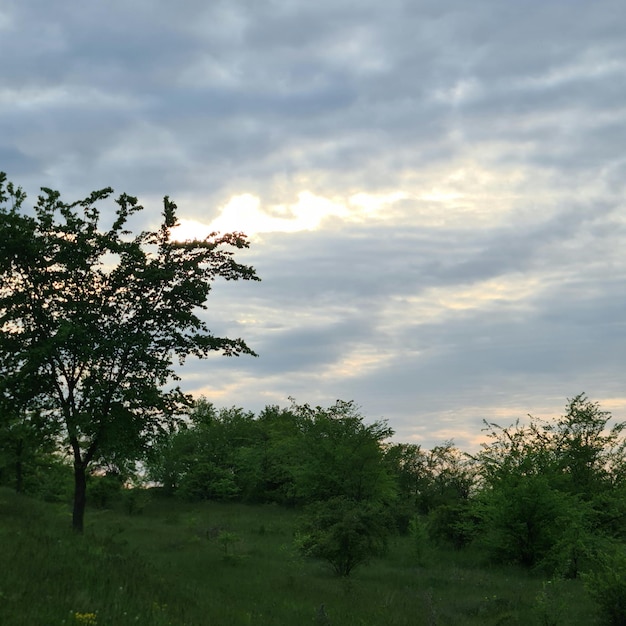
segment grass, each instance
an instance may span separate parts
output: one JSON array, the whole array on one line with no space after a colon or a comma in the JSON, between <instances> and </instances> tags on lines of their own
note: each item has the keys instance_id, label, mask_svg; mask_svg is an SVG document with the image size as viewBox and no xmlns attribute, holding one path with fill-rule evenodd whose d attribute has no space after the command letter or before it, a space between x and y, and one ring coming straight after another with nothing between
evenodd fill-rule
<instances>
[{"instance_id":1,"label":"grass","mask_svg":"<svg viewBox=\"0 0 626 626\"><path fill-rule=\"evenodd\" d=\"M69 506L47 504L0 489L0 624L7 626L46 626L88 624L100 626L206 626L271 625L396 626L531 625L552 626L596 623L593 605L580 581L546 581L517 568L486 568L473 553L431 547L418 559L413 556L409 538L394 538L388 556L356 570L349 579L337 579L324 564L302 560L293 552L292 541L298 513L277 507L211 503L191 504L154 497L141 515L127 515L121 510L88 510L84 537L71 533Z\"/></svg>"}]
</instances>

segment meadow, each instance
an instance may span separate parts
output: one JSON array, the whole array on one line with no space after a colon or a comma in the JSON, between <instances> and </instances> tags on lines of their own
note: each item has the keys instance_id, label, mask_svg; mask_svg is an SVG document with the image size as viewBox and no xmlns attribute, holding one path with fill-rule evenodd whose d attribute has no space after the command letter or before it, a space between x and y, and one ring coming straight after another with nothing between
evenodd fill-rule
<instances>
[{"instance_id":1,"label":"meadow","mask_svg":"<svg viewBox=\"0 0 626 626\"><path fill-rule=\"evenodd\" d=\"M141 624L158 626L319 625L351 626L488 625L588 625L597 623L594 605L580 580L550 580L516 567L488 566L471 550L459 551L436 545L417 546L411 536L392 536L389 553L356 570L349 578L336 577L324 563L303 559L293 548L294 531L300 512L275 505L251 505L207 502L189 503L148 491L137 494L143 503L141 513L129 514L121 501L107 509L90 508L84 536L71 532L71 510L67 504L45 503L0 487L0 624L7 626L57 626L64 625L121 626Z\"/></svg>"}]
</instances>

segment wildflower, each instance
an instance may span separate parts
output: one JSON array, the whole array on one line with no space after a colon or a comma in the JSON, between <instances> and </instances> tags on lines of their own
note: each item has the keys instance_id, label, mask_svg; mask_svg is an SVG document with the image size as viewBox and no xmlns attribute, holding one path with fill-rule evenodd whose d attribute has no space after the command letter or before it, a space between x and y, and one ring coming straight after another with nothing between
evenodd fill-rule
<instances>
[{"instance_id":1,"label":"wildflower","mask_svg":"<svg viewBox=\"0 0 626 626\"><path fill-rule=\"evenodd\" d=\"M96 613L86 613L74 612L74 622L81 625L86 626L97 626L97 617Z\"/></svg>"}]
</instances>

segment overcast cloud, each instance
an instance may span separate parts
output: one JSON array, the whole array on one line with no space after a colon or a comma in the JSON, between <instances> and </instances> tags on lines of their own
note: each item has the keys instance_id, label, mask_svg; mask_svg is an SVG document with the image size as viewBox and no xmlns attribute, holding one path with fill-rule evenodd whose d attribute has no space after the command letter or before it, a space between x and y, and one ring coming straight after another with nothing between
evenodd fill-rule
<instances>
[{"instance_id":1,"label":"overcast cloud","mask_svg":"<svg viewBox=\"0 0 626 626\"><path fill-rule=\"evenodd\" d=\"M107 186L139 196L146 208L137 226L157 225L162 195L170 195L178 203L182 234L236 229L249 233L253 246L240 258L255 265L263 282L216 284L206 317L212 331L243 337L261 356L189 362L183 371L183 387L227 407L234 404L256 411L268 403L286 405L288 396L314 405L354 399L369 419L387 418L400 440L431 446L451 437L463 450L478 446L482 418L508 423L529 413L542 417L562 414L566 399L583 391L622 421L626 418L625 368L626 340L626 14L621 0L527 0L521 3L483 0L335 0L113 1L102 3L0 0L0 167L34 199L40 186L56 188L70 201Z\"/></svg>"}]
</instances>

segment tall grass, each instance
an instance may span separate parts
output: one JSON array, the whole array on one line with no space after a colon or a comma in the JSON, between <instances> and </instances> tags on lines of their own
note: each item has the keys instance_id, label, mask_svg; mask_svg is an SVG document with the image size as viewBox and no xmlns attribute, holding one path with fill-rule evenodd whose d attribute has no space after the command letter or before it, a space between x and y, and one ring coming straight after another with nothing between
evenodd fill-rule
<instances>
[{"instance_id":1,"label":"tall grass","mask_svg":"<svg viewBox=\"0 0 626 626\"><path fill-rule=\"evenodd\" d=\"M272 506L248 506L237 504L190 504L154 497L141 515L127 515L121 510L89 510L85 536L71 534L69 507L37 502L0 488L0 624L8 626L42 626L88 624L100 626L152 625L156 626L319 625L379 625L383 626L533 624L550 625L594 624L594 607L579 581L554 581L549 583L515 568L486 569L475 554L426 546L416 556L412 537L395 538L387 556L355 571L349 579L336 578L324 564L301 560L291 547L298 513Z\"/></svg>"}]
</instances>

